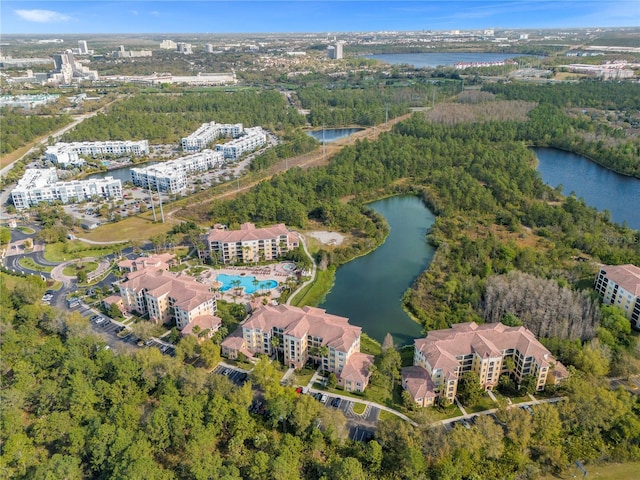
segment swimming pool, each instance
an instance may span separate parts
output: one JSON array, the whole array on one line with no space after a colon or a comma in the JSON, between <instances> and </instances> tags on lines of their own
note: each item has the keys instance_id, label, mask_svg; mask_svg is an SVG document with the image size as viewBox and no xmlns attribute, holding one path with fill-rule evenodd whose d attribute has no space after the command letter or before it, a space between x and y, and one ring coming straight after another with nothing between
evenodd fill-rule
<instances>
[{"instance_id":1,"label":"swimming pool","mask_svg":"<svg viewBox=\"0 0 640 480\"><path fill-rule=\"evenodd\" d=\"M256 276L244 276L236 275L218 274L216 278L217 281L222 283L220 291L225 292L237 286L244 288L244 292L247 294L252 294L259 290L269 290L277 287L278 283L276 280L268 279L270 280L259 281L255 284ZM240 282L238 284L234 282Z\"/></svg>"}]
</instances>

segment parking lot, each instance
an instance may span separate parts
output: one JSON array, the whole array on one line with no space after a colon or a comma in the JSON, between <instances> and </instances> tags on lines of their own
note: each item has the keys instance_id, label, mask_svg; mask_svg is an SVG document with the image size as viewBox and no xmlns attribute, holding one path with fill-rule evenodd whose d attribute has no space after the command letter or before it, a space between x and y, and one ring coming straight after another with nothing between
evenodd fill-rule
<instances>
[{"instance_id":1,"label":"parking lot","mask_svg":"<svg viewBox=\"0 0 640 480\"><path fill-rule=\"evenodd\" d=\"M241 370L228 366L220 364L213 371L213 373L226 376L230 380L237 386L242 386L247 381L248 375L247 373Z\"/></svg>"},{"instance_id":2,"label":"parking lot","mask_svg":"<svg viewBox=\"0 0 640 480\"><path fill-rule=\"evenodd\" d=\"M315 391L317 392L311 393L317 400L324 404L326 408L342 411L346 418L356 424L364 428L376 427L380 413L380 408L369 405L365 406L365 410L362 414L358 414L353 411L353 407L356 403L360 403L356 399L352 399L324 393ZM325 401L323 401L323 397L327 397Z\"/></svg>"}]
</instances>

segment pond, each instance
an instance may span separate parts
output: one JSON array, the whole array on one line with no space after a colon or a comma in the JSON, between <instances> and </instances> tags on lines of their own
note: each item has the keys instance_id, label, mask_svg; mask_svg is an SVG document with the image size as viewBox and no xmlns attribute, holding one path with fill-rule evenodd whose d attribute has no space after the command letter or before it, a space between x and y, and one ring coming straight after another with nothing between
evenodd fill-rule
<instances>
[{"instance_id":1,"label":"pond","mask_svg":"<svg viewBox=\"0 0 640 480\"><path fill-rule=\"evenodd\" d=\"M390 232L385 242L375 250L340 267L336 273L335 284L320 307L326 309L328 313L344 316L350 319L350 323L362 327L364 332L381 343L387 333L391 333L397 345L405 345L412 344L414 339L422 336L422 326L411 319L402 307L402 298L404 293L430 264L435 250L426 240L426 234L436 218L417 196L397 196L384 199L368 205L386 218L390 226Z\"/></svg>"},{"instance_id":2,"label":"pond","mask_svg":"<svg viewBox=\"0 0 640 480\"><path fill-rule=\"evenodd\" d=\"M352 134L357 132L363 130L362 128L339 128L335 129L331 128L333 129L328 129L312 131L307 132L307 134L313 137L321 143L330 143L342 138L348 137Z\"/></svg>"}]
</instances>

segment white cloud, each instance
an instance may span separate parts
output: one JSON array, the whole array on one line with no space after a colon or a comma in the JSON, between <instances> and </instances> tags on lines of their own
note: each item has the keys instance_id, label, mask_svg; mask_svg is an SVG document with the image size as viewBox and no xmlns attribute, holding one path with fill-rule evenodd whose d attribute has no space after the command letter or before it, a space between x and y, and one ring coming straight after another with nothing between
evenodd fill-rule
<instances>
[{"instance_id":1,"label":"white cloud","mask_svg":"<svg viewBox=\"0 0 640 480\"><path fill-rule=\"evenodd\" d=\"M71 17L65 14L56 11L35 9L29 10L15 10L16 14L23 19L28 21L40 23L49 23L64 22L68 21L72 19Z\"/></svg>"}]
</instances>

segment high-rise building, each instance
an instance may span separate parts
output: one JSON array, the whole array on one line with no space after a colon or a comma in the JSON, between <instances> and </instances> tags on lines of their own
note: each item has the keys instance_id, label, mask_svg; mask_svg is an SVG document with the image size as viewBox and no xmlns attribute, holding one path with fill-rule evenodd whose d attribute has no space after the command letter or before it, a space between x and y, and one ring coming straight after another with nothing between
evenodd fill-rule
<instances>
[{"instance_id":1,"label":"high-rise building","mask_svg":"<svg viewBox=\"0 0 640 480\"><path fill-rule=\"evenodd\" d=\"M79 40L78 42L78 46L79 54L82 55L87 55L89 52L87 44L88 43L84 40Z\"/></svg>"},{"instance_id":2,"label":"high-rise building","mask_svg":"<svg viewBox=\"0 0 640 480\"><path fill-rule=\"evenodd\" d=\"M334 45L330 45L327 49L327 54L328 58L336 60L342 59L343 57L343 49L345 42L343 41L339 41Z\"/></svg>"},{"instance_id":3,"label":"high-rise building","mask_svg":"<svg viewBox=\"0 0 640 480\"><path fill-rule=\"evenodd\" d=\"M343 47L345 43L344 41L338 41L337 43L336 41L335 49L336 59L342 59L343 57Z\"/></svg>"},{"instance_id":4,"label":"high-rise building","mask_svg":"<svg viewBox=\"0 0 640 480\"><path fill-rule=\"evenodd\" d=\"M213 53L213 45L208 43L209 44L205 44L204 48L206 53Z\"/></svg>"},{"instance_id":5,"label":"high-rise building","mask_svg":"<svg viewBox=\"0 0 640 480\"><path fill-rule=\"evenodd\" d=\"M192 46L191 44L182 42L178 42L177 45L177 49L178 53L187 54L191 54L193 53Z\"/></svg>"}]
</instances>

